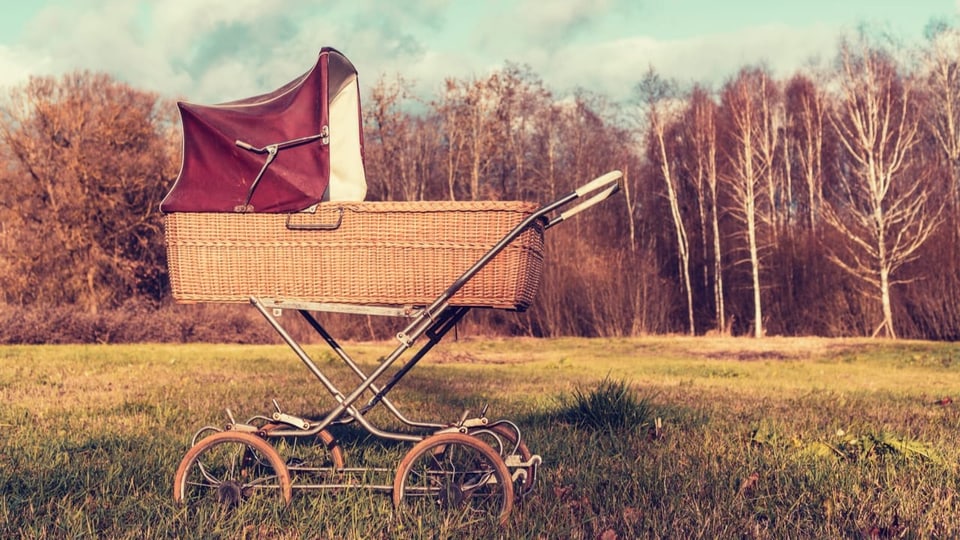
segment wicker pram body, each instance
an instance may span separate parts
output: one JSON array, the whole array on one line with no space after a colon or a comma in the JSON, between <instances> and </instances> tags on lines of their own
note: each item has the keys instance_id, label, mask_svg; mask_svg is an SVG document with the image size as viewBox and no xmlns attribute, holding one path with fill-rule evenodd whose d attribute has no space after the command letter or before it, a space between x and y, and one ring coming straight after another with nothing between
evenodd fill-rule
<instances>
[{"instance_id":1,"label":"wicker pram body","mask_svg":"<svg viewBox=\"0 0 960 540\"><path fill-rule=\"evenodd\" d=\"M251 296L287 301L330 303L427 306L505 235L538 208L536 204L520 202L331 202L319 204L314 212L289 214L175 213L165 216L170 284L177 302L248 302ZM543 257L543 221L522 233L452 297L450 304L522 310L531 304L540 282Z\"/></svg>"}]
</instances>

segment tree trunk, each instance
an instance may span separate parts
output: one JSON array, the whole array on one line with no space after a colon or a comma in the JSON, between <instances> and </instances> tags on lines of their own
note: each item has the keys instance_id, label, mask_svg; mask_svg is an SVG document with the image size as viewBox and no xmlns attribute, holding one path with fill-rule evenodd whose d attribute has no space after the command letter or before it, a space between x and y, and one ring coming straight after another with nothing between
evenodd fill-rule
<instances>
[{"instance_id":1,"label":"tree trunk","mask_svg":"<svg viewBox=\"0 0 960 540\"><path fill-rule=\"evenodd\" d=\"M889 272L885 269L880 270L880 291L883 315L883 321L877 333L882 333L890 338L896 339L897 335L894 329L891 303L890 292L890 287Z\"/></svg>"},{"instance_id":2,"label":"tree trunk","mask_svg":"<svg viewBox=\"0 0 960 540\"><path fill-rule=\"evenodd\" d=\"M748 238L751 266L754 307L754 337L759 338L763 337L764 333L763 326L760 281L759 275L760 267L756 227L756 221L755 200L752 193L753 191L751 185L750 193L750 197L747 202L748 208L747 214Z\"/></svg>"},{"instance_id":3,"label":"tree trunk","mask_svg":"<svg viewBox=\"0 0 960 540\"><path fill-rule=\"evenodd\" d=\"M714 285L715 307L715 315L718 331L722 332L726 326L722 269L722 256L719 225L716 200L717 196L716 186L715 181L712 186L711 204L713 239L714 258L713 262L714 268Z\"/></svg>"},{"instance_id":4,"label":"tree trunk","mask_svg":"<svg viewBox=\"0 0 960 540\"><path fill-rule=\"evenodd\" d=\"M664 136L664 126L658 122L653 127L656 132L659 146L661 163L661 171L666 185L677 242L679 270L687 298L688 333L695 336L695 324L692 292L689 265L689 242L679 207L678 194L673 184L673 177L669 165Z\"/></svg>"}]
</instances>

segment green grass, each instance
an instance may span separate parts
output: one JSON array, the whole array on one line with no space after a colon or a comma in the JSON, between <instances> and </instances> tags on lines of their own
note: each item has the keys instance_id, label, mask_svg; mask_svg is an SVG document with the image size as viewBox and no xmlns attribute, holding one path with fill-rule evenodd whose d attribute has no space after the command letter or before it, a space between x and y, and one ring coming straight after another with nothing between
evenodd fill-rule
<instances>
[{"instance_id":1,"label":"green grass","mask_svg":"<svg viewBox=\"0 0 960 540\"><path fill-rule=\"evenodd\" d=\"M99 537L352 538L432 537L531 538L662 537L719 538L957 537L960 533L960 449L960 347L947 343L809 339L705 339L668 337L635 339L461 340L438 346L390 395L411 416L454 421L465 408L475 412L488 403L490 418L509 418L521 426L528 446L545 460L536 489L513 513L507 526L398 523L388 494L349 489L334 493L296 492L288 509L274 504L243 505L235 512L183 507L172 502L172 475L197 428L226 423L226 407L240 420L273 411L272 398L291 414L316 414L332 406L331 398L288 349L278 346L187 345L71 346L0 347L0 537L55 538ZM340 432L348 465L395 466L406 447L381 444L352 429ZM349 389L356 378L321 346L306 348L335 383ZM346 345L368 371L394 344Z\"/></svg>"}]
</instances>

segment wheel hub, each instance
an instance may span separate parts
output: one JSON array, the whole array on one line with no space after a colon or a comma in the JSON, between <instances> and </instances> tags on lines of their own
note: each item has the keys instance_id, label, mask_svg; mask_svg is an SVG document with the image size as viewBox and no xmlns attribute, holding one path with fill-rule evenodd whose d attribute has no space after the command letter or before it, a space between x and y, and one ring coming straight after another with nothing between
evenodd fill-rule
<instances>
[{"instance_id":1,"label":"wheel hub","mask_svg":"<svg viewBox=\"0 0 960 540\"><path fill-rule=\"evenodd\" d=\"M217 489L217 501L229 508L236 507L240 502L242 498L242 489L240 484L234 481L225 481L220 484Z\"/></svg>"}]
</instances>

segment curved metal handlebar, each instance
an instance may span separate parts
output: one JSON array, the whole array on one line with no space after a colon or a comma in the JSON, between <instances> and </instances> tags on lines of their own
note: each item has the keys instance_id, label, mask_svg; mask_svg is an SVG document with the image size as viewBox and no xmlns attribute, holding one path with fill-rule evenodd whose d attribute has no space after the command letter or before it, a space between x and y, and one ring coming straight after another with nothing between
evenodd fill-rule
<instances>
[{"instance_id":1,"label":"curved metal handlebar","mask_svg":"<svg viewBox=\"0 0 960 540\"><path fill-rule=\"evenodd\" d=\"M601 202L614 194L621 189L622 172L618 170L614 170L594 179L575 190L572 195L574 195L573 199L583 198L591 194L596 192L596 194L572 208L568 209L552 220L546 226L547 229Z\"/></svg>"}]
</instances>

